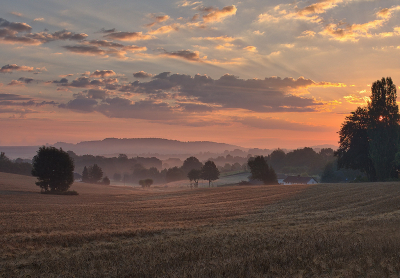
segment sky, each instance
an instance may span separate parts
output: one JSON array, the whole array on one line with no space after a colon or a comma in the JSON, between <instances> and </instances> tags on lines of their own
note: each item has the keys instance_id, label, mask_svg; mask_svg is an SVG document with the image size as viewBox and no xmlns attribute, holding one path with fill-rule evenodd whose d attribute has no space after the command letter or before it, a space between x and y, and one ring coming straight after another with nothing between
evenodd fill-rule
<instances>
[{"instance_id":1,"label":"sky","mask_svg":"<svg viewBox=\"0 0 400 278\"><path fill-rule=\"evenodd\" d=\"M391 77L396 85L400 85L400 4L398 0L328 0L290 1L260 0L238 1L204 1L116 0L112 1L94 0L2 0L0 15L0 145L39 145L60 142L76 143L82 141L109 138L162 138L186 141L211 141L228 143L251 148L293 148L338 143L338 132L346 116L358 106L366 105L372 83L383 77Z\"/></svg>"}]
</instances>

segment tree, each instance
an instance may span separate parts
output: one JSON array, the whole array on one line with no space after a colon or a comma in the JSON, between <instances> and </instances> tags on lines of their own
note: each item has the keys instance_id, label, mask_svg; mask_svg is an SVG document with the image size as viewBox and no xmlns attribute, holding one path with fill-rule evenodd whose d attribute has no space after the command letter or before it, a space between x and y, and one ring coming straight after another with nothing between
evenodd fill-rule
<instances>
[{"instance_id":1,"label":"tree","mask_svg":"<svg viewBox=\"0 0 400 278\"><path fill-rule=\"evenodd\" d=\"M280 150L279 148L275 150L270 154L269 159L270 165L279 172L283 170L282 169L285 165L285 160L286 156L285 152L281 149Z\"/></svg>"},{"instance_id":2,"label":"tree","mask_svg":"<svg viewBox=\"0 0 400 278\"><path fill-rule=\"evenodd\" d=\"M33 167L32 171L32 175L38 178L36 185L46 192L50 191L55 192L66 192L74 181L74 177L73 173L74 169L74 163L69 154L61 149L62 148L58 149L53 147L40 147L33 159L32 165Z\"/></svg>"},{"instance_id":3,"label":"tree","mask_svg":"<svg viewBox=\"0 0 400 278\"><path fill-rule=\"evenodd\" d=\"M88 170L86 166L85 165L82 173L82 182L89 182L89 174Z\"/></svg>"},{"instance_id":4,"label":"tree","mask_svg":"<svg viewBox=\"0 0 400 278\"><path fill-rule=\"evenodd\" d=\"M94 166L89 166L89 171L88 169L89 175L89 181L92 183L97 183L101 180L103 176L103 172L101 168L96 164L92 165Z\"/></svg>"},{"instance_id":5,"label":"tree","mask_svg":"<svg viewBox=\"0 0 400 278\"><path fill-rule=\"evenodd\" d=\"M153 184L153 180L151 179L142 179L144 180L139 180L139 186L140 184L143 188L147 187L149 187Z\"/></svg>"},{"instance_id":6,"label":"tree","mask_svg":"<svg viewBox=\"0 0 400 278\"><path fill-rule=\"evenodd\" d=\"M177 167L172 167L174 168L169 168L166 173L166 181L169 182L181 180L185 179L185 176L181 169Z\"/></svg>"},{"instance_id":7,"label":"tree","mask_svg":"<svg viewBox=\"0 0 400 278\"><path fill-rule=\"evenodd\" d=\"M253 159L248 160L248 164L250 168L252 179L262 180L264 184L278 184L276 173L272 167L269 167L266 161L263 156L258 156Z\"/></svg>"},{"instance_id":8,"label":"tree","mask_svg":"<svg viewBox=\"0 0 400 278\"><path fill-rule=\"evenodd\" d=\"M369 122L367 109L363 107L358 107L355 112L352 112L351 115L346 117L346 121L342 125L341 129L339 132L339 147L335 154L338 158L338 168L354 169L354 170L358 169L366 174L370 181L374 181L376 176L374 167L369 155L369 143L368 130Z\"/></svg>"},{"instance_id":9,"label":"tree","mask_svg":"<svg viewBox=\"0 0 400 278\"><path fill-rule=\"evenodd\" d=\"M396 87L390 78L382 78L382 80L374 82L371 89L371 100L368 104L368 112L370 123L368 131L369 141L369 155L375 169L377 181L378 180L382 181L394 176L395 178L396 174L394 162L396 153L398 150L399 128L399 122L400 118L398 106L396 101L397 97L396 91Z\"/></svg>"},{"instance_id":10,"label":"tree","mask_svg":"<svg viewBox=\"0 0 400 278\"><path fill-rule=\"evenodd\" d=\"M201 176L201 170L193 169L191 170L190 170L187 176L188 176L189 180L194 182L194 187L196 188L198 187L198 183Z\"/></svg>"},{"instance_id":11,"label":"tree","mask_svg":"<svg viewBox=\"0 0 400 278\"><path fill-rule=\"evenodd\" d=\"M190 170L194 169L198 170L202 170L201 169L203 165L196 157L192 156L188 158L183 162L183 164L181 168L184 173L185 174L187 175L188 174Z\"/></svg>"},{"instance_id":12,"label":"tree","mask_svg":"<svg viewBox=\"0 0 400 278\"><path fill-rule=\"evenodd\" d=\"M382 181L396 176L396 170L395 155L399 150L398 146L399 136L399 123L400 117L397 102L396 88L389 76L373 83L371 90L371 100L366 107L359 107L347 117L339 132L340 137L339 148L335 153L338 158L338 167L343 168L358 169L365 173L370 181L378 180Z\"/></svg>"},{"instance_id":13,"label":"tree","mask_svg":"<svg viewBox=\"0 0 400 278\"><path fill-rule=\"evenodd\" d=\"M106 175L102 180L102 184L106 185L110 185L110 180Z\"/></svg>"},{"instance_id":14,"label":"tree","mask_svg":"<svg viewBox=\"0 0 400 278\"><path fill-rule=\"evenodd\" d=\"M220 173L214 162L209 160L204 165L201 170L201 178L209 181L209 188L211 185L211 181L217 180L219 177Z\"/></svg>"}]
</instances>

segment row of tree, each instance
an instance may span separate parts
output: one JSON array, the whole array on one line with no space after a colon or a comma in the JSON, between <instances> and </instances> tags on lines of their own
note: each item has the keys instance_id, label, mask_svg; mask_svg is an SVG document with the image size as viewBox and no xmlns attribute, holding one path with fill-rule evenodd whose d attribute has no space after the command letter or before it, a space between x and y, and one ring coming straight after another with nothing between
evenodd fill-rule
<instances>
[{"instance_id":1,"label":"row of tree","mask_svg":"<svg viewBox=\"0 0 400 278\"><path fill-rule=\"evenodd\" d=\"M31 176L32 166L29 162L25 162L21 159L18 159L14 161L10 160L5 154L6 153L2 152L0 154L0 172L10 173Z\"/></svg>"},{"instance_id":2,"label":"row of tree","mask_svg":"<svg viewBox=\"0 0 400 278\"><path fill-rule=\"evenodd\" d=\"M108 177L106 175L103 179L103 172L101 168L96 164L95 165L87 167L85 165L82 173L82 182L91 183L99 183L100 181L104 184L109 185L110 183L110 181Z\"/></svg>"}]
</instances>

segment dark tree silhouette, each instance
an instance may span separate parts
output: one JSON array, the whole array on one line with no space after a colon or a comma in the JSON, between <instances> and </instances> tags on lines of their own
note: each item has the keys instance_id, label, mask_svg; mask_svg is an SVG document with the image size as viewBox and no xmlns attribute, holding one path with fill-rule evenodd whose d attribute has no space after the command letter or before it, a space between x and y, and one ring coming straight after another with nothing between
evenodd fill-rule
<instances>
[{"instance_id":1,"label":"dark tree silhouette","mask_svg":"<svg viewBox=\"0 0 400 278\"><path fill-rule=\"evenodd\" d=\"M96 164L92 165L94 166L90 166L88 170L89 174L89 179L91 183L95 183L99 182L102 178L103 176L103 172L101 168Z\"/></svg>"},{"instance_id":2,"label":"dark tree silhouette","mask_svg":"<svg viewBox=\"0 0 400 278\"><path fill-rule=\"evenodd\" d=\"M169 168L166 173L166 181L169 182L181 180L185 179L185 176L181 169L177 167L172 167L174 168Z\"/></svg>"},{"instance_id":3,"label":"dark tree silhouette","mask_svg":"<svg viewBox=\"0 0 400 278\"><path fill-rule=\"evenodd\" d=\"M359 107L347 117L339 132L340 137L339 148L335 153L338 158L338 167L343 168L359 169L365 173L370 181L378 180L382 181L396 176L396 167L395 158L396 154L399 150L398 146L399 130L399 121L400 117L396 100L396 88L389 76L373 83L371 90L371 100L368 104L368 107Z\"/></svg>"},{"instance_id":4,"label":"dark tree silhouette","mask_svg":"<svg viewBox=\"0 0 400 278\"><path fill-rule=\"evenodd\" d=\"M85 165L82 173L82 182L89 182L89 174L88 170L86 166Z\"/></svg>"},{"instance_id":5,"label":"dark tree silhouette","mask_svg":"<svg viewBox=\"0 0 400 278\"><path fill-rule=\"evenodd\" d=\"M253 159L249 159L248 163L251 173L253 179L261 180L265 184L278 184L276 173L272 167L269 167L266 161L263 156L258 156Z\"/></svg>"},{"instance_id":6,"label":"dark tree silhouette","mask_svg":"<svg viewBox=\"0 0 400 278\"><path fill-rule=\"evenodd\" d=\"M153 184L153 180L151 179L142 179L144 180L139 180L139 186L140 184L143 188L147 187L149 187Z\"/></svg>"},{"instance_id":7,"label":"dark tree silhouette","mask_svg":"<svg viewBox=\"0 0 400 278\"><path fill-rule=\"evenodd\" d=\"M189 180L194 182L194 187L196 188L198 187L198 183L201 176L201 170L195 169L191 169L193 170L190 170L187 176L188 176Z\"/></svg>"},{"instance_id":8,"label":"dark tree silhouette","mask_svg":"<svg viewBox=\"0 0 400 278\"><path fill-rule=\"evenodd\" d=\"M391 177L395 177L396 175L394 162L396 153L398 151L399 127L399 122L400 118L398 106L396 102L397 96L396 91L396 87L390 78L384 78L373 83L371 90L372 93L371 100L368 104L368 113L370 121L370 125L368 130L369 142L369 155L375 169L377 180L382 181L386 180Z\"/></svg>"},{"instance_id":9,"label":"dark tree silhouette","mask_svg":"<svg viewBox=\"0 0 400 278\"><path fill-rule=\"evenodd\" d=\"M192 169L201 170L201 169L203 165L196 157L192 156L188 158L183 162L183 164L181 168L185 175L187 175Z\"/></svg>"},{"instance_id":10,"label":"dark tree silhouette","mask_svg":"<svg viewBox=\"0 0 400 278\"><path fill-rule=\"evenodd\" d=\"M32 168L32 167L31 163L25 162L21 159L19 158L14 161L14 162L9 159L5 154L6 153L2 152L0 154L0 172L12 173L16 174L25 175L31 176Z\"/></svg>"},{"instance_id":11,"label":"dark tree silhouette","mask_svg":"<svg viewBox=\"0 0 400 278\"><path fill-rule=\"evenodd\" d=\"M102 184L106 185L110 185L110 180L106 175L102 180Z\"/></svg>"},{"instance_id":12,"label":"dark tree silhouette","mask_svg":"<svg viewBox=\"0 0 400 278\"><path fill-rule=\"evenodd\" d=\"M270 165L279 172L283 170L282 169L285 165L285 160L286 156L285 152L281 149L280 150L279 148L275 150L270 154L269 159Z\"/></svg>"},{"instance_id":13,"label":"dark tree silhouette","mask_svg":"<svg viewBox=\"0 0 400 278\"><path fill-rule=\"evenodd\" d=\"M63 192L67 191L74 180L74 174L73 176L74 167L74 163L69 154L61 149L59 149L52 147L46 147L44 146L39 148L36 155L34 156L32 165L33 167L32 171L32 175L38 178L38 181L35 183L44 191Z\"/></svg>"},{"instance_id":14,"label":"dark tree silhouette","mask_svg":"<svg viewBox=\"0 0 400 278\"><path fill-rule=\"evenodd\" d=\"M209 184L209 188L211 185L211 181L217 180L219 177L220 173L218 169L213 161L207 161L204 165L201 170L201 178L205 180L208 180Z\"/></svg>"}]
</instances>

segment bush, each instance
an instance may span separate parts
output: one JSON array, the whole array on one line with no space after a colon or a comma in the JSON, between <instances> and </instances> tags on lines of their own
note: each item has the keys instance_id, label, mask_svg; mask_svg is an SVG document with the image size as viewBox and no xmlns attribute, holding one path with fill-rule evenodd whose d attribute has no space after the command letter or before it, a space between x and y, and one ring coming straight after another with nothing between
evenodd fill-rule
<instances>
[{"instance_id":1,"label":"bush","mask_svg":"<svg viewBox=\"0 0 400 278\"><path fill-rule=\"evenodd\" d=\"M102 184L106 185L110 185L110 179L106 176L105 176L102 181Z\"/></svg>"},{"instance_id":2,"label":"bush","mask_svg":"<svg viewBox=\"0 0 400 278\"><path fill-rule=\"evenodd\" d=\"M143 188L147 187L149 187L153 184L153 180L151 179L142 179L144 180L139 180L139 186L140 184Z\"/></svg>"}]
</instances>

